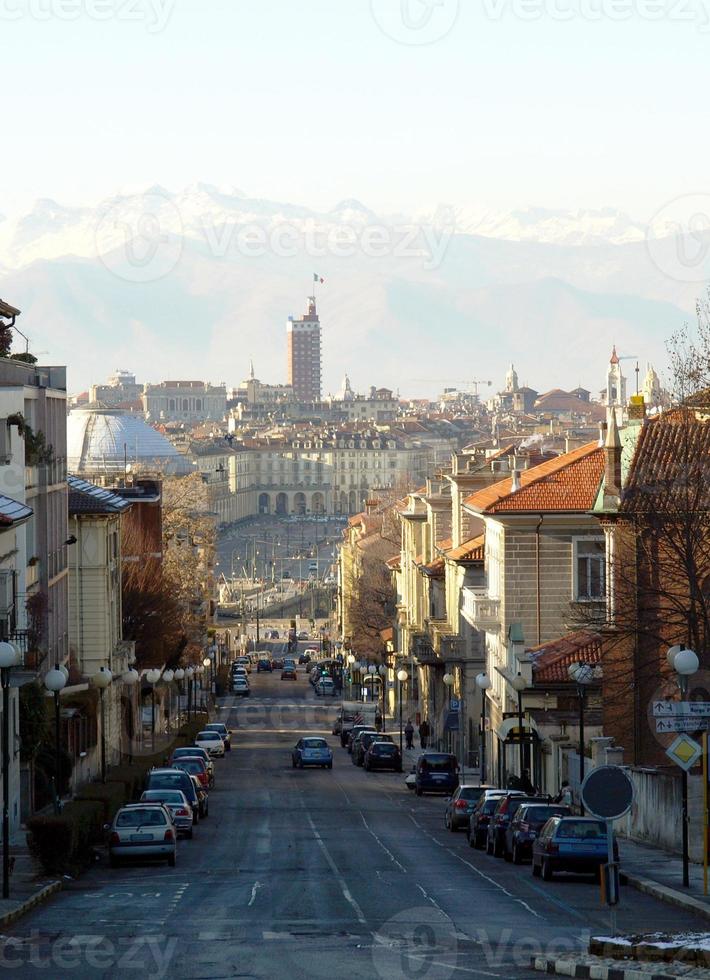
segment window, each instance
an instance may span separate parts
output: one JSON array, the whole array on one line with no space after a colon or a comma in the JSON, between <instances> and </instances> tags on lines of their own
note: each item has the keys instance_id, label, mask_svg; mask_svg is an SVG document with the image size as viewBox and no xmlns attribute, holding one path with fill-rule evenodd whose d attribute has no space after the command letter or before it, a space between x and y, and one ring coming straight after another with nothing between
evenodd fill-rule
<instances>
[{"instance_id":1,"label":"window","mask_svg":"<svg viewBox=\"0 0 710 980\"><path fill-rule=\"evenodd\" d=\"M576 580L575 597L578 601L586 601L603 600L605 593L605 546L604 539L578 539L575 543Z\"/></svg>"}]
</instances>

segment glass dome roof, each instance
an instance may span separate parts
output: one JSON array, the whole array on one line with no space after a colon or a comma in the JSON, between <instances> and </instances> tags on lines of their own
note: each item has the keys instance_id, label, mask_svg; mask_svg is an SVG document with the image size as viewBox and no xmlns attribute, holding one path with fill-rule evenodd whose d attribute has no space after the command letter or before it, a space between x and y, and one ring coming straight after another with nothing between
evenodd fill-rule
<instances>
[{"instance_id":1,"label":"glass dome roof","mask_svg":"<svg viewBox=\"0 0 710 980\"><path fill-rule=\"evenodd\" d=\"M126 462L137 471L159 472L165 474L184 474L193 470L190 462L160 433L147 424L142 417L118 409L89 408L70 411L67 423L67 451L69 472L76 475L123 473Z\"/></svg>"}]
</instances>

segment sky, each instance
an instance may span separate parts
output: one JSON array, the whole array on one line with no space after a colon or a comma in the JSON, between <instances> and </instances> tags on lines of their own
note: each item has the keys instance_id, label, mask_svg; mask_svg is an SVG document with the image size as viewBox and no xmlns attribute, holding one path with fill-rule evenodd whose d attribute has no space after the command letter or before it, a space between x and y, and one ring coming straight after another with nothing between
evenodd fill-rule
<instances>
[{"instance_id":1,"label":"sky","mask_svg":"<svg viewBox=\"0 0 710 980\"><path fill-rule=\"evenodd\" d=\"M118 191L160 184L174 191L199 181L240 188L245 194L328 209L341 199L356 197L374 209L411 211L444 203L475 209L502 210L530 206L570 209L615 206L644 221L677 194L708 191L707 91L710 68L710 0L298 0L0 0L2 157L0 165L0 213L11 213L44 196L69 204L92 203Z\"/></svg>"}]
</instances>

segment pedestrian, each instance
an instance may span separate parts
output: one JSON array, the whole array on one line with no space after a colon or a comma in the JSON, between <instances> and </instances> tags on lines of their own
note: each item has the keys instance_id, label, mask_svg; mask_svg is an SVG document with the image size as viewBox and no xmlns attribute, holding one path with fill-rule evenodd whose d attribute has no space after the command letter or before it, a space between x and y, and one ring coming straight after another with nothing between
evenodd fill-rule
<instances>
[{"instance_id":1,"label":"pedestrian","mask_svg":"<svg viewBox=\"0 0 710 980\"><path fill-rule=\"evenodd\" d=\"M412 724L411 719L408 719L405 727L404 732L406 740L406 749L413 749L413 744L414 728Z\"/></svg>"},{"instance_id":2,"label":"pedestrian","mask_svg":"<svg viewBox=\"0 0 710 980\"><path fill-rule=\"evenodd\" d=\"M564 779L561 784L559 792L555 798L554 802L572 807L573 802L573 793L568 781Z\"/></svg>"},{"instance_id":3,"label":"pedestrian","mask_svg":"<svg viewBox=\"0 0 710 980\"><path fill-rule=\"evenodd\" d=\"M530 778L530 774L528 770L524 768L520 781L520 789L524 792L530 795L535 795L535 788Z\"/></svg>"},{"instance_id":4,"label":"pedestrian","mask_svg":"<svg viewBox=\"0 0 710 980\"><path fill-rule=\"evenodd\" d=\"M379 707L377 705L375 715L375 728L378 733L382 731L382 715Z\"/></svg>"},{"instance_id":5,"label":"pedestrian","mask_svg":"<svg viewBox=\"0 0 710 980\"><path fill-rule=\"evenodd\" d=\"M420 722L419 728L420 744L422 749L426 748L428 744L428 740L430 733L430 727L426 719L425 719Z\"/></svg>"}]
</instances>

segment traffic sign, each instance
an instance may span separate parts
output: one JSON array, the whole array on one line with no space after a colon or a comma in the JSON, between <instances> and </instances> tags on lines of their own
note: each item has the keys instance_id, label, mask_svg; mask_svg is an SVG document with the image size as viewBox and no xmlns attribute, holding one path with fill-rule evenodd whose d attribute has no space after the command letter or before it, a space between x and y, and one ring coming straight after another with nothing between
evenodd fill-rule
<instances>
[{"instance_id":1,"label":"traffic sign","mask_svg":"<svg viewBox=\"0 0 710 980\"><path fill-rule=\"evenodd\" d=\"M657 700L653 702L653 717L686 716L710 718L710 702L706 701L683 701Z\"/></svg>"},{"instance_id":2,"label":"traffic sign","mask_svg":"<svg viewBox=\"0 0 710 980\"><path fill-rule=\"evenodd\" d=\"M666 750L666 754L678 765L683 769L687 771L695 764L702 754L702 746L685 734L678 736Z\"/></svg>"},{"instance_id":3,"label":"traffic sign","mask_svg":"<svg viewBox=\"0 0 710 980\"><path fill-rule=\"evenodd\" d=\"M454 711L458 711L460 707L460 700L452 698L450 701L450 710Z\"/></svg>"},{"instance_id":4,"label":"traffic sign","mask_svg":"<svg viewBox=\"0 0 710 980\"><path fill-rule=\"evenodd\" d=\"M581 797L586 811L597 818L609 821L622 817L630 810L634 799L634 785L624 769L618 766L606 765L590 770L584 780L581 790Z\"/></svg>"},{"instance_id":5,"label":"traffic sign","mask_svg":"<svg viewBox=\"0 0 710 980\"><path fill-rule=\"evenodd\" d=\"M707 730L708 726L708 719L700 717L678 716L663 718L656 718L656 733L677 732L694 732Z\"/></svg>"}]
</instances>

